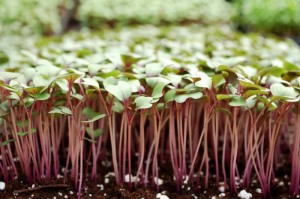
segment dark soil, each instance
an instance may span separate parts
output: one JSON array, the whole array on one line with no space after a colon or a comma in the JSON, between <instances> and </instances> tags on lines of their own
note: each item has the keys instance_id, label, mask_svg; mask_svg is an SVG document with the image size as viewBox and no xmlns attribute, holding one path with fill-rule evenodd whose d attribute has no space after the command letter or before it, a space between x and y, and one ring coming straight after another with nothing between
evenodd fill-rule
<instances>
[{"instance_id":1,"label":"dark soil","mask_svg":"<svg viewBox=\"0 0 300 199\"><path fill-rule=\"evenodd\" d=\"M220 195L221 193L215 185L216 184L211 184L209 188L205 190L201 185L197 190L184 183L180 192L176 192L176 186L172 178L172 169L168 166L162 164L160 171L160 177L165 182L160 186L158 191L149 187L145 188L139 187L130 192L127 185L120 186L116 186L114 182L114 177L108 177L109 181L105 183L105 176L111 169L102 166L97 182L93 182L88 178L84 181L81 198L106 199L115 199L119 198L124 199L155 199L157 192L167 196L171 199L192 199L197 198L210 199L214 196L217 198L222 198L226 199L233 198L238 198L237 195L233 195L228 192L228 188L225 192L225 195ZM77 198L77 193L74 187L71 183L68 183L66 187L53 187L51 188L47 187L36 190L30 190L33 188L41 187L49 185L53 185L64 184L64 180L62 177L58 179L46 180L39 183L33 184L26 182L25 177L20 177L20 178L6 184L6 187L4 191L0 191L0 199L16 198L21 199L25 198L28 199L43 199ZM288 193L289 188L288 184L289 180L288 176L283 176L277 179L272 188L273 198L291 198ZM254 181L251 186L247 191L251 193L253 198L262 198L262 194L257 192L257 188L259 188L259 183ZM21 190L25 192L20 193L14 193Z\"/></svg>"}]
</instances>

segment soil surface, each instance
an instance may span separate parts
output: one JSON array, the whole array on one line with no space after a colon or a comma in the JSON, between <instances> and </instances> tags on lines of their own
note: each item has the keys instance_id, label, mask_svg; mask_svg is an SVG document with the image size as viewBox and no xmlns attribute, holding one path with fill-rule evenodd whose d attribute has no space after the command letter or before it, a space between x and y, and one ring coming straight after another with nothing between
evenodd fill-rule
<instances>
[{"instance_id":1,"label":"soil surface","mask_svg":"<svg viewBox=\"0 0 300 199\"><path fill-rule=\"evenodd\" d=\"M146 188L142 187L132 188L135 190L129 191L127 183L122 186L116 186L114 182L114 177L110 175L111 168L102 167L96 183L87 178L85 180L81 194L81 198L87 199L91 198L96 199L116 199L120 198L125 199L153 199L157 198L157 194L165 195L172 199L192 199L201 198L205 199L218 198L222 198L226 199L233 198L238 198L238 196L230 194L228 189L226 189L223 194L215 184L211 184L207 190L198 185L198 189L191 187L187 184L182 185L180 193L176 191L176 185L174 182L172 175L172 169L166 165L162 165L160 171L160 178L163 180L163 184L159 186L159 191L149 187ZM6 184L6 189L0 192L0 199L16 198L19 199L48 199L73 198L77 198L77 193L74 187L70 182L65 185L63 177L59 175L57 179L48 180L44 180L39 183L34 184L26 182L25 177L21 177ZM288 193L289 188L288 183L290 180L287 176L283 176L275 180L272 190L272 194L273 198L291 198ZM257 181L253 180L250 188L246 190L248 192L252 194L252 198L262 198L262 194L260 193L259 184ZM23 193L15 193L20 191ZM300 197L299 195L294 198Z\"/></svg>"}]
</instances>

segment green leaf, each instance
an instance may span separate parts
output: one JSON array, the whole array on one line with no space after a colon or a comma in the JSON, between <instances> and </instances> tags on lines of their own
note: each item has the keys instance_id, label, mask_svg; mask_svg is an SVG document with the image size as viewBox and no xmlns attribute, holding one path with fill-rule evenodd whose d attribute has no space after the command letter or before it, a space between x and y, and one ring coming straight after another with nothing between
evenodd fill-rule
<instances>
[{"instance_id":1,"label":"green leaf","mask_svg":"<svg viewBox=\"0 0 300 199\"><path fill-rule=\"evenodd\" d=\"M89 126L88 128L87 126L86 130L88 135L92 138L93 137L95 139L102 135L103 135L104 132L103 129L94 129L92 132Z\"/></svg>"},{"instance_id":2,"label":"green leaf","mask_svg":"<svg viewBox=\"0 0 300 199\"><path fill-rule=\"evenodd\" d=\"M149 77L145 79L147 80L146 81L147 85L151 87L152 88L153 88L159 83L165 84L166 85L172 82L168 79L163 77Z\"/></svg>"},{"instance_id":3,"label":"green leaf","mask_svg":"<svg viewBox=\"0 0 300 199\"><path fill-rule=\"evenodd\" d=\"M92 64L88 66L88 70L90 74L97 74L98 72L107 73L112 71L116 72L118 70L114 70L117 68L117 64L109 63L103 63L101 64ZM100 61L98 60L95 63Z\"/></svg>"},{"instance_id":4,"label":"green leaf","mask_svg":"<svg viewBox=\"0 0 300 199\"><path fill-rule=\"evenodd\" d=\"M84 136L84 140L85 140L91 143L95 143L97 142L89 138L85 137Z\"/></svg>"},{"instance_id":5,"label":"green leaf","mask_svg":"<svg viewBox=\"0 0 300 199\"><path fill-rule=\"evenodd\" d=\"M22 49L21 54L22 54L29 58L32 62L36 62L38 58L36 55L29 51L23 50Z\"/></svg>"},{"instance_id":6,"label":"green leaf","mask_svg":"<svg viewBox=\"0 0 300 199\"><path fill-rule=\"evenodd\" d=\"M49 81L42 76L34 76L32 81L35 87L44 87L49 85Z\"/></svg>"},{"instance_id":7,"label":"green leaf","mask_svg":"<svg viewBox=\"0 0 300 199\"><path fill-rule=\"evenodd\" d=\"M230 67L229 67L225 65L219 65L218 69L221 71L225 71L230 72L236 74L236 71Z\"/></svg>"},{"instance_id":8,"label":"green leaf","mask_svg":"<svg viewBox=\"0 0 300 199\"><path fill-rule=\"evenodd\" d=\"M26 108L27 107L31 107L34 102L34 98L32 98L28 96L28 98L27 96L24 100Z\"/></svg>"},{"instance_id":9,"label":"green leaf","mask_svg":"<svg viewBox=\"0 0 300 199\"><path fill-rule=\"evenodd\" d=\"M115 77L116 77L116 78L120 76L121 73L120 70L112 70L112 71L104 73L100 73L96 75L103 78Z\"/></svg>"},{"instance_id":10,"label":"green leaf","mask_svg":"<svg viewBox=\"0 0 300 199\"><path fill-rule=\"evenodd\" d=\"M216 87L217 87L225 83L226 81L224 77L222 76L224 75L219 74L218 75L214 75L210 78L212 78L212 82L215 88Z\"/></svg>"},{"instance_id":11,"label":"green leaf","mask_svg":"<svg viewBox=\"0 0 300 199\"><path fill-rule=\"evenodd\" d=\"M265 107L265 104L263 102L259 102L258 101L257 106L258 111L262 111Z\"/></svg>"},{"instance_id":12,"label":"green leaf","mask_svg":"<svg viewBox=\"0 0 300 199\"><path fill-rule=\"evenodd\" d=\"M197 87L210 89L212 85L212 79L209 77L203 77L205 76L201 77L201 80L196 82L195 85Z\"/></svg>"},{"instance_id":13,"label":"green leaf","mask_svg":"<svg viewBox=\"0 0 300 199\"><path fill-rule=\"evenodd\" d=\"M118 81L115 77L111 76L107 78L103 81L104 88L105 87L109 85L117 85L118 83Z\"/></svg>"},{"instance_id":14,"label":"green leaf","mask_svg":"<svg viewBox=\"0 0 300 199\"><path fill-rule=\"evenodd\" d=\"M261 106L261 102L262 104L263 102L264 106L268 106L268 110L271 111L271 110L275 110L277 107L276 103L273 102L269 99L264 96L258 96L257 98L260 102L257 104Z\"/></svg>"},{"instance_id":15,"label":"green leaf","mask_svg":"<svg viewBox=\"0 0 300 199\"><path fill-rule=\"evenodd\" d=\"M16 121L16 126L20 127L24 127L28 126L29 122L28 120L23 120L25 121L21 120L20 121Z\"/></svg>"},{"instance_id":16,"label":"green leaf","mask_svg":"<svg viewBox=\"0 0 300 199\"><path fill-rule=\"evenodd\" d=\"M186 100L190 98L195 99L200 99L203 95L203 93L201 92L197 92L195 93L191 93L183 94L175 96L175 101L178 103L182 103L186 101Z\"/></svg>"},{"instance_id":17,"label":"green leaf","mask_svg":"<svg viewBox=\"0 0 300 199\"><path fill-rule=\"evenodd\" d=\"M236 95L237 91L237 87L232 85L233 84L229 84L228 87L230 91L232 94L232 95Z\"/></svg>"},{"instance_id":18,"label":"green leaf","mask_svg":"<svg viewBox=\"0 0 300 199\"><path fill-rule=\"evenodd\" d=\"M82 75L74 72L72 72L68 74L67 74L60 76L60 79L65 79L69 82L73 82L78 79L78 78ZM76 71L74 70L72 70L72 71ZM71 68L70 70L71 71Z\"/></svg>"},{"instance_id":19,"label":"green leaf","mask_svg":"<svg viewBox=\"0 0 300 199\"><path fill-rule=\"evenodd\" d=\"M90 120L84 121L81 122L85 123L89 123L94 122L106 116L104 115L106 114L102 114L98 112L95 112L92 108L88 107L87 107L83 109L83 115L88 119Z\"/></svg>"},{"instance_id":20,"label":"green leaf","mask_svg":"<svg viewBox=\"0 0 300 199\"><path fill-rule=\"evenodd\" d=\"M148 63L150 64L146 64L145 69L145 71L148 77L152 77L156 76L160 74L164 68L161 63Z\"/></svg>"},{"instance_id":21,"label":"green leaf","mask_svg":"<svg viewBox=\"0 0 300 199\"><path fill-rule=\"evenodd\" d=\"M300 94L292 87L288 87L281 85L283 84L277 83L275 83L271 85L270 89L273 96L276 97L283 99L290 99L295 98Z\"/></svg>"},{"instance_id":22,"label":"green leaf","mask_svg":"<svg viewBox=\"0 0 300 199\"><path fill-rule=\"evenodd\" d=\"M122 113L124 109L124 108L123 104L118 101L114 101L114 104L112 108L113 111L118 113Z\"/></svg>"},{"instance_id":23,"label":"green leaf","mask_svg":"<svg viewBox=\"0 0 300 199\"><path fill-rule=\"evenodd\" d=\"M165 105L165 104L161 102L162 103L158 103L156 107L157 107L157 111L158 109L159 111L163 109Z\"/></svg>"},{"instance_id":24,"label":"green leaf","mask_svg":"<svg viewBox=\"0 0 300 199\"><path fill-rule=\"evenodd\" d=\"M228 109L217 107L216 110L218 112L225 113L227 115L231 115L231 113Z\"/></svg>"},{"instance_id":25,"label":"green leaf","mask_svg":"<svg viewBox=\"0 0 300 199\"><path fill-rule=\"evenodd\" d=\"M243 97L247 99L248 98L251 96L256 95L265 95L269 94L269 91L267 90L247 90L243 95Z\"/></svg>"},{"instance_id":26,"label":"green leaf","mask_svg":"<svg viewBox=\"0 0 300 199\"><path fill-rule=\"evenodd\" d=\"M16 133L20 136L24 136L30 133L30 131L26 131L28 132L18 132ZM36 129L34 128L32 128L31 131L31 133L36 133Z\"/></svg>"},{"instance_id":27,"label":"green leaf","mask_svg":"<svg viewBox=\"0 0 300 199\"><path fill-rule=\"evenodd\" d=\"M2 51L0 51L0 64L3 64L9 61L9 57Z\"/></svg>"},{"instance_id":28,"label":"green leaf","mask_svg":"<svg viewBox=\"0 0 300 199\"><path fill-rule=\"evenodd\" d=\"M296 65L290 62L284 61L284 68L287 70L291 71L292 70L299 71L299 67Z\"/></svg>"},{"instance_id":29,"label":"green leaf","mask_svg":"<svg viewBox=\"0 0 300 199\"><path fill-rule=\"evenodd\" d=\"M63 71L62 70L61 68L51 65L46 65L42 66L38 66L34 69L36 70L38 74L48 76L58 76L59 72Z\"/></svg>"},{"instance_id":30,"label":"green leaf","mask_svg":"<svg viewBox=\"0 0 300 199\"><path fill-rule=\"evenodd\" d=\"M281 77L283 80L291 82L293 80L299 77L300 75L300 71L289 71L281 75Z\"/></svg>"},{"instance_id":31,"label":"green leaf","mask_svg":"<svg viewBox=\"0 0 300 199\"><path fill-rule=\"evenodd\" d=\"M132 91L131 85L128 83L124 81L118 81L118 84L116 85L105 85L105 90L107 91L114 96L119 100L123 102L128 99L131 95Z\"/></svg>"},{"instance_id":32,"label":"green leaf","mask_svg":"<svg viewBox=\"0 0 300 199\"><path fill-rule=\"evenodd\" d=\"M14 142L16 140L14 139L11 139L1 142L1 145L4 146L8 145L10 142Z\"/></svg>"},{"instance_id":33,"label":"green leaf","mask_svg":"<svg viewBox=\"0 0 300 199\"><path fill-rule=\"evenodd\" d=\"M11 72L9 72L1 71L0 76L0 80L3 80L1 81L6 82L8 80L12 80L16 78L20 75L19 73Z\"/></svg>"},{"instance_id":34,"label":"green leaf","mask_svg":"<svg viewBox=\"0 0 300 199\"><path fill-rule=\"evenodd\" d=\"M247 106L246 100L241 96L236 96L231 98L231 102L228 104L231 106Z\"/></svg>"},{"instance_id":35,"label":"green leaf","mask_svg":"<svg viewBox=\"0 0 300 199\"><path fill-rule=\"evenodd\" d=\"M67 93L69 90L69 84L67 80L65 79L57 79L55 82L60 88L62 92L63 93Z\"/></svg>"},{"instance_id":36,"label":"green leaf","mask_svg":"<svg viewBox=\"0 0 300 199\"><path fill-rule=\"evenodd\" d=\"M260 77L273 75L274 76L279 77L286 71L282 68L280 68L276 66L272 67L262 68L262 69L258 71L258 74Z\"/></svg>"},{"instance_id":37,"label":"green leaf","mask_svg":"<svg viewBox=\"0 0 300 199\"><path fill-rule=\"evenodd\" d=\"M259 85L257 85L253 82L247 79L239 79L240 85L245 88L248 89L253 89L262 90L266 90L265 88Z\"/></svg>"},{"instance_id":38,"label":"green leaf","mask_svg":"<svg viewBox=\"0 0 300 199\"><path fill-rule=\"evenodd\" d=\"M94 75L95 74L99 71L104 68L104 65L100 64L90 64L89 63L88 68L89 73Z\"/></svg>"},{"instance_id":39,"label":"green leaf","mask_svg":"<svg viewBox=\"0 0 300 199\"><path fill-rule=\"evenodd\" d=\"M68 108L64 106L60 106L53 109L53 110L48 113L52 114L56 114L55 113L59 114L68 115L72 115L72 111Z\"/></svg>"},{"instance_id":40,"label":"green leaf","mask_svg":"<svg viewBox=\"0 0 300 199\"><path fill-rule=\"evenodd\" d=\"M59 108L61 109L63 113L70 115L72 115L72 112L69 108L62 106Z\"/></svg>"},{"instance_id":41,"label":"green leaf","mask_svg":"<svg viewBox=\"0 0 300 199\"><path fill-rule=\"evenodd\" d=\"M82 112L83 112L83 114L86 118L90 119L98 115L99 114L92 109L93 108L87 107L85 108L84 108Z\"/></svg>"},{"instance_id":42,"label":"green leaf","mask_svg":"<svg viewBox=\"0 0 300 199\"><path fill-rule=\"evenodd\" d=\"M49 99L51 95L48 93L36 93L35 95L34 93L34 98L39 101L43 101Z\"/></svg>"},{"instance_id":43,"label":"green leaf","mask_svg":"<svg viewBox=\"0 0 300 199\"><path fill-rule=\"evenodd\" d=\"M236 73L224 70L223 72L222 70L222 75L226 80L226 82L228 82L234 85L238 83L237 82L238 74Z\"/></svg>"},{"instance_id":44,"label":"green leaf","mask_svg":"<svg viewBox=\"0 0 300 199\"><path fill-rule=\"evenodd\" d=\"M217 96L217 100L231 99L232 97L232 95L224 94L217 94L216 98Z\"/></svg>"},{"instance_id":45,"label":"green leaf","mask_svg":"<svg viewBox=\"0 0 300 199\"><path fill-rule=\"evenodd\" d=\"M125 54L121 54L121 59L124 64L128 66L129 65L133 65L131 64L135 63L141 59L140 57L136 57L132 55Z\"/></svg>"},{"instance_id":46,"label":"green leaf","mask_svg":"<svg viewBox=\"0 0 300 199\"><path fill-rule=\"evenodd\" d=\"M167 103L175 100L176 92L177 91L173 89L168 91L167 91L164 96L165 102Z\"/></svg>"},{"instance_id":47,"label":"green leaf","mask_svg":"<svg viewBox=\"0 0 300 199\"><path fill-rule=\"evenodd\" d=\"M171 81L175 88L177 88L179 84L180 84L182 80L182 76L181 75L169 74L167 76L170 81Z\"/></svg>"},{"instance_id":48,"label":"green leaf","mask_svg":"<svg viewBox=\"0 0 300 199\"><path fill-rule=\"evenodd\" d=\"M44 86L39 86L37 87L29 87L24 89L25 91L33 95L37 93L40 93L44 88Z\"/></svg>"},{"instance_id":49,"label":"green leaf","mask_svg":"<svg viewBox=\"0 0 300 199\"><path fill-rule=\"evenodd\" d=\"M161 98L159 97L163 96L163 90L166 85L166 84L162 82L158 82L160 83L157 83L153 90L152 95L150 95L154 98Z\"/></svg>"},{"instance_id":50,"label":"green leaf","mask_svg":"<svg viewBox=\"0 0 300 199\"><path fill-rule=\"evenodd\" d=\"M130 79L132 80L128 80L128 82L131 86L132 90L132 92L138 92L141 86L140 81L137 79Z\"/></svg>"},{"instance_id":51,"label":"green leaf","mask_svg":"<svg viewBox=\"0 0 300 199\"><path fill-rule=\"evenodd\" d=\"M20 101L20 96L17 94L13 92L11 92L11 93L8 97L7 95L7 99L17 100Z\"/></svg>"},{"instance_id":52,"label":"green leaf","mask_svg":"<svg viewBox=\"0 0 300 199\"><path fill-rule=\"evenodd\" d=\"M80 94L77 93L73 94L75 93L71 93L71 97L72 97L79 100L83 100L84 96Z\"/></svg>"},{"instance_id":53,"label":"green leaf","mask_svg":"<svg viewBox=\"0 0 300 199\"><path fill-rule=\"evenodd\" d=\"M257 99L256 100L257 96L255 95L252 96L246 99L246 106L250 109L254 107L256 103Z\"/></svg>"},{"instance_id":54,"label":"green leaf","mask_svg":"<svg viewBox=\"0 0 300 199\"><path fill-rule=\"evenodd\" d=\"M297 77L295 81L296 83L299 88L300 86L300 77L299 77L298 78Z\"/></svg>"},{"instance_id":55,"label":"green leaf","mask_svg":"<svg viewBox=\"0 0 300 199\"><path fill-rule=\"evenodd\" d=\"M56 107L63 106L65 105L67 100L63 98L62 99L58 99L54 102L54 106Z\"/></svg>"},{"instance_id":56,"label":"green leaf","mask_svg":"<svg viewBox=\"0 0 300 199\"><path fill-rule=\"evenodd\" d=\"M151 97L140 96L138 97L134 100L136 104L136 109L146 109L152 107L152 103L151 103L153 100L153 98Z\"/></svg>"},{"instance_id":57,"label":"green leaf","mask_svg":"<svg viewBox=\"0 0 300 199\"><path fill-rule=\"evenodd\" d=\"M22 92L13 87L10 86L5 84L0 84L0 87L12 92L16 93L19 97L20 96L22 95Z\"/></svg>"},{"instance_id":58,"label":"green leaf","mask_svg":"<svg viewBox=\"0 0 300 199\"><path fill-rule=\"evenodd\" d=\"M81 79L83 80L82 84L90 86L96 88L98 91L99 89L99 84L95 79L91 78L85 78Z\"/></svg>"}]
</instances>

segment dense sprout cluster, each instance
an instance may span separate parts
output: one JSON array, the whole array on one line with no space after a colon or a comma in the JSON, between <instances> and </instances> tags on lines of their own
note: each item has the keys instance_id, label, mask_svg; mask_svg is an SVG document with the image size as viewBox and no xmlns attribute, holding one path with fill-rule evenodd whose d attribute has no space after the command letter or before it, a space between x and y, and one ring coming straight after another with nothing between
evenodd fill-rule
<instances>
[{"instance_id":1,"label":"dense sprout cluster","mask_svg":"<svg viewBox=\"0 0 300 199\"><path fill-rule=\"evenodd\" d=\"M79 3L78 9L75 10L74 16L78 21L78 25L96 28L100 28L104 25L111 22L123 24L130 24L132 23L143 24L147 23L152 24L159 24L166 23L171 24L189 21L196 21L201 23L210 24L216 22L221 23L229 21L232 13L231 7L224 0L213 0L209 2L202 0L190 0L186 1L176 0L168 0L164 1L156 0L149 1L143 0L137 0L133 1L125 0L84 0ZM75 1L69 0L53 0L49 1L29 0L2 0L0 3L0 33L9 33L14 32L20 34L38 33L42 34L57 33L62 30L62 21L64 17L64 12L68 9L75 7ZM221 15L218 13L224 13Z\"/></svg>"},{"instance_id":2,"label":"dense sprout cluster","mask_svg":"<svg viewBox=\"0 0 300 199\"><path fill-rule=\"evenodd\" d=\"M296 0L276 1L278 0L267 0L263 1L257 0L238 0L236 4L237 8L236 10L237 12L236 21L241 25L251 29L267 32L271 32L279 34L284 34L296 36L299 36L300 30L300 1Z\"/></svg>"},{"instance_id":3,"label":"dense sprout cluster","mask_svg":"<svg viewBox=\"0 0 300 199\"><path fill-rule=\"evenodd\" d=\"M162 23L174 23L186 21L196 21L208 24L217 22L227 22L231 19L232 10L229 4L222 0L204 1L206 0L191 0L187 1L173 0L160 1L160 0L147 1L143 0L132 1L128 0L118 0L114 1L100 0L87 0L80 8L78 14L80 20L91 26L98 26L100 21L119 21L123 23L161 24ZM221 15L218 13L224 13Z\"/></svg>"},{"instance_id":4,"label":"dense sprout cluster","mask_svg":"<svg viewBox=\"0 0 300 199\"><path fill-rule=\"evenodd\" d=\"M0 3L0 33L7 33L28 34L37 33L41 34L57 32L61 30L61 17L60 8L65 8L72 7L72 1L66 0L53 0L49 1L29 0L16 0L12 1L8 0L2 0Z\"/></svg>"},{"instance_id":5,"label":"dense sprout cluster","mask_svg":"<svg viewBox=\"0 0 300 199\"><path fill-rule=\"evenodd\" d=\"M281 164L292 165L291 174L291 194L299 193L300 135L300 118L299 105L300 77L299 68L300 64L299 47L289 40L281 41L256 35L243 35L235 33L225 26L217 31L213 28L189 27L171 27L158 29L151 26L144 26L137 28L129 28L117 31L106 31L99 33L70 34L58 39L42 39L29 49L20 52L10 49L10 55L5 48L1 49L7 59L2 59L0 77L1 117L0 152L2 156L0 163L0 170L6 180L19 175L15 165L20 163L23 173L33 181L58 175L61 166L65 166L75 184L80 190L85 170L94 181L97 176L97 167L99 160L111 155L117 184L124 183L124 176L129 173L129 188L134 184L147 186L149 182L158 187L155 180L159 175L159 158L172 164L174 175L178 190L185 179L195 185L202 184L208 188L210 177L215 173L217 186L222 180L229 187L232 194L237 192L236 178L243 179L242 188L249 187L251 178L258 178L265 197L270 196L270 188ZM282 156L282 145L290 153L288 158ZM12 157L18 157L21 162L15 163ZM131 175L137 176L141 181L135 181ZM139 154L138 158L133 157L135 152ZM89 169L88 162L93 162ZM211 164L215 170L210 169ZM67 151L62 147L68 147Z\"/></svg>"},{"instance_id":6,"label":"dense sprout cluster","mask_svg":"<svg viewBox=\"0 0 300 199\"><path fill-rule=\"evenodd\" d=\"M298 37L300 30L300 2L297 0L287 0L283 1L273 0L236 0L229 3L224 0L213 0L209 1L203 0L154 0L150 1L142 0L137 0L133 1L127 0L56 0L49 1L29 0L2 0L0 3L0 33L13 33L29 35L33 33L50 35L63 32L70 28L82 28L86 27L100 29L107 26L120 26L138 24L150 24L154 25L195 23L204 24L233 24L240 29L247 31L252 30L291 36Z\"/></svg>"}]
</instances>

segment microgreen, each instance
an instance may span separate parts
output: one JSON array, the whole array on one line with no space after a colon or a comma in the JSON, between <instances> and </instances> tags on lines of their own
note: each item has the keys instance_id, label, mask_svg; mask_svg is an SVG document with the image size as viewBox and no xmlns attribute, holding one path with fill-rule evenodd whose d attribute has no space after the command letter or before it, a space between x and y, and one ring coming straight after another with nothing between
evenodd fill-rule
<instances>
[{"instance_id":1,"label":"microgreen","mask_svg":"<svg viewBox=\"0 0 300 199\"><path fill-rule=\"evenodd\" d=\"M217 180L213 183L224 182L232 193L237 193L236 178L243 178L242 188L249 187L253 178L258 179L265 198L270 197L270 189L281 164L292 164L290 192L294 195L299 192L299 87L299 48L292 44L253 35L247 36L221 29L218 33L208 28L199 29L191 27L177 28L173 27L157 29L153 27L115 31L123 37L117 37L115 32L105 32L96 36L89 33L79 36L70 35L63 37L60 42L52 41L41 46L33 46L31 51L15 52L8 57L12 65L6 63L1 66L0 85L0 142L0 152L3 158L0 162L0 168L6 179L11 179L23 172L31 182L40 181L44 175L48 179L58 174L62 166L66 167L65 180L69 177L80 192L85 176L89 176L95 182L99 175L98 169L100 161L111 159L117 185L125 183L125 175L130 175L128 186L150 185L159 190L155 180L159 175L159 167L164 166L164 162L171 163L178 192L186 180L192 185L208 188L210 181ZM270 48L270 44L287 46L279 49ZM13 168L10 172L1 165L9 165ZM135 175L142 180L135 182L131 175ZM17 157L21 160L16 164L12 157ZM285 157L286 151L290 151L290 157ZM286 136L293 138L291 143ZM281 151L284 147L290 150L285 151ZM92 162L91 166L85 162ZM161 40L163 34L165 39Z\"/></svg>"}]
</instances>

